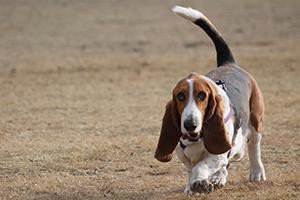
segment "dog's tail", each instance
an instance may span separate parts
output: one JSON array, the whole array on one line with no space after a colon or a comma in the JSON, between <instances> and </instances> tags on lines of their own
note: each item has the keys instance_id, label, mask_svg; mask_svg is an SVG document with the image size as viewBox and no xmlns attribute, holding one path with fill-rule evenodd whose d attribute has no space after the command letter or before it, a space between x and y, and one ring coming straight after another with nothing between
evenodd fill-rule
<instances>
[{"instance_id":1,"label":"dog's tail","mask_svg":"<svg viewBox=\"0 0 300 200\"><path fill-rule=\"evenodd\" d=\"M191 21L202 28L212 40L215 46L215 47L217 54L217 63L218 67L228 64L236 63L230 49L222 36L215 27L209 20L205 15L198 11L191 8L186 8L178 6L175 6L172 10L173 12L186 19Z\"/></svg>"}]
</instances>

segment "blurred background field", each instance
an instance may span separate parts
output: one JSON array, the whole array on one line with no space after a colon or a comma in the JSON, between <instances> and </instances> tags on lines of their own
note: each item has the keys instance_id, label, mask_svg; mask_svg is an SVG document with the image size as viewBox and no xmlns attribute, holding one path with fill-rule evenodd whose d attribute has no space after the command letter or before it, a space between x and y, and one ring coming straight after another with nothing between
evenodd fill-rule
<instances>
[{"instance_id":1,"label":"blurred background field","mask_svg":"<svg viewBox=\"0 0 300 200\"><path fill-rule=\"evenodd\" d=\"M246 156L241 162L230 165L228 183L224 188L207 195L191 199L299 199L300 175L300 150L299 129L300 95L299 91L300 79L300 0L245 0L241 1L231 0L153 1L131 0L0 0L0 199L171 199L189 199L183 193L185 178L184 168L175 156L171 163L161 164L153 158L165 104L171 97L171 91L178 80L192 71L205 74L216 65L214 48L206 35L197 27L173 14L170 10L174 4L193 7L200 10L210 18L227 40L239 64L255 76L262 89L266 104L266 115L263 134L262 153L268 180L258 184L248 182L248 161Z\"/></svg>"}]
</instances>

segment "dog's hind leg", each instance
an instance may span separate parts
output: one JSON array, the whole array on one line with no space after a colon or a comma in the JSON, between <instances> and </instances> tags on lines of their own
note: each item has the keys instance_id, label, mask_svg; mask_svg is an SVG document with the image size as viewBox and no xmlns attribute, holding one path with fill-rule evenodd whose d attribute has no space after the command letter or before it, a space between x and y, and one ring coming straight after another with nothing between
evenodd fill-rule
<instances>
[{"instance_id":1,"label":"dog's hind leg","mask_svg":"<svg viewBox=\"0 0 300 200\"><path fill-rule=\"evenodd\" d=\"M261 133L262 129L262 124L264 113L264 102L263 98L262 93L257 83L251 75L251 79L252 91L250 101L250 115L249 128L247 136L248 140L248 151L250 163L250 181L257 181L266 180L265 171L263 164L261 160L261 151L260 146L262 135Z\"/></svg>"},{"instance_id":2,"label":"dog's hind leg","mask_svg":"<svg viewBox=\"0 0 300 200\"><path fill-rule=\"evenodd\" d=\"M248 150L250 165L250 181L259 181L266 180L265 171L263 164L261 160L261 153L260 144L262 136L262 134L258 132L251 126L249 128L247 147L248 145Z\"/></svg>"}]
</instances>

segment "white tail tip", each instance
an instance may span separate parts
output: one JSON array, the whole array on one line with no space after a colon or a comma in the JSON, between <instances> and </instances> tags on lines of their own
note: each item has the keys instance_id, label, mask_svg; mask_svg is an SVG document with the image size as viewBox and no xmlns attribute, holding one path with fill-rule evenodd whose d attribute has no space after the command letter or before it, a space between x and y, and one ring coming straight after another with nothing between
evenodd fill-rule
<instances>
[{"instance_id":1,"label":"white tail tip","mask_svg":"<svg viewBox=\"0 0 300 200\"><path fill-rule=\"evenodd\" d=\"M179 6L174 6L172 9L172 11L180 16L182 16L182 17L191 21L194 22L199 19L201 18L205 18L205 17L202 13L197 10L191 8L187 8Z\"/></svg>"}]
</instances>

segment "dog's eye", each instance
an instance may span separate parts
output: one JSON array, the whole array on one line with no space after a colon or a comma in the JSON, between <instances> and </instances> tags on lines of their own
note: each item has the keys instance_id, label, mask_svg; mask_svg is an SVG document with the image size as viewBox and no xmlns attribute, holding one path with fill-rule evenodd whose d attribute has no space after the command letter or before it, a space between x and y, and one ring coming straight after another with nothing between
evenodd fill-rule
<instances>
[{"instance_id":1,"label":"dog's eye","mask_svg":"<svg viewBox=\"0 0 300 200\"><path fill-rule=\"evenodd\" d=\"M184 93L183 92L179 92L177 95L177 99L180 101L184 101L185 97Z\"/></svg>"},{"instance_id":2,"label":"dog's eye","mask_svg":"<svg viewBox=\"0 0 300 200\"><path fill-rule=\"evenodd\" d=\"M199 92L197 96L200 101L201 101L205 100L206 96L205 92L201 91L202 92Z\"/></svg>"}]
</instances>

